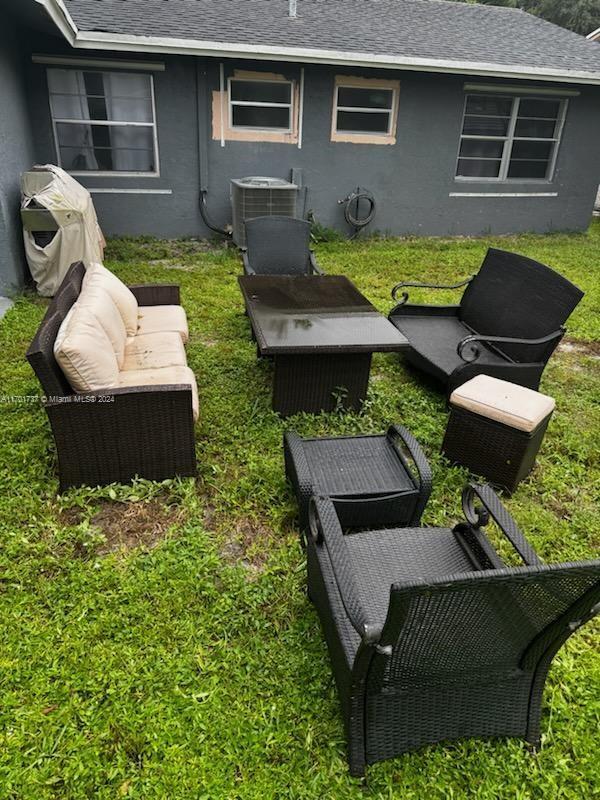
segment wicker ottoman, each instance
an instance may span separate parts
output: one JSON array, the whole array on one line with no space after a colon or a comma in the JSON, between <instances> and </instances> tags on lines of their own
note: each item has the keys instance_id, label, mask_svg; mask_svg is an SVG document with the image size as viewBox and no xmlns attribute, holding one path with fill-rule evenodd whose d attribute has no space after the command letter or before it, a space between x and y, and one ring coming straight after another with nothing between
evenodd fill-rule
<instances>
[{"instance_id":1,"label":"wicker ottoman","mask_svg":"<svg viewBox=\"0 0 600 800\"><path fill-rule=\"evenodd\" d=\"M450 398L450 415L442 447L442 451L452 463L464 466L474 473L512 493L532 469L550 418L555 407L555 402L552 398L530 389L485 375L479 375L455 389Z\"/></svg>"},{"instance_id":2,"label":"wicker ottoman","mask_svg":"<svg viewBox=\"0 0 600 800\"><path fill-rule=\"evenodd\" d=\"M410 432L401 426L391 426L386 434L323 438L302 438L294 432L284 434L284 449L286 474L294 489L299 507L300 526L303 532L308 531L308 509L311 496L317 494L331 497L343 528L398 527L418 524L431 491L431 471L422 449Z\"/></svg>"}]
</instances>

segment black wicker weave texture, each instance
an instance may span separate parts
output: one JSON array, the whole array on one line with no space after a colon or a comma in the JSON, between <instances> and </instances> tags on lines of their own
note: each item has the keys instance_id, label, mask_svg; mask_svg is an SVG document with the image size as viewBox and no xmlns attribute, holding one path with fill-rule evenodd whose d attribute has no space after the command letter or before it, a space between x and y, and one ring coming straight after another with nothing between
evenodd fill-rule
<instances>
[{"instance_id":1,"label":"black wicker weave texture","mask_svg":"<svg viewBox=\"0 0 600 800\"><path fill-rule=\"evenodd\" d=\"M344 537L331 500L317 497L312 511L308 555L308 590L320 616L340 694L348 738L351 773L364 774L365 764L392 757L433 742L468 737L517 736L535 745L539 743L542 690L552 658L571 633L598 612L600 597L600 561L544 566L489 486L476 488L477 501L487 508L529 565L516 568L477 569L459 537L450 529L407 528L364 532ZM457 527L470 527L481 536L483 530L472 521Z\"/></svg>"},{"instance_id":2,"label":"black wicker weave texture","mask_svg":"<svg viewBox=\"0 0 600 800\"><path fill-rule=\"evenodd\" d=\"M512 493L523 479L531 472L549 422L550 417L546 418L531 434L515 429L494 420L488 419L465 409L451 407L448 423L441 450L452 463L467 467L471 472Z\"/></svg>"},{"instance_id":3,"label":"black wicker weave texture","mask_svg":"<svg viewBox=\"0 0 600 800\"><path fill-rule=\"evenodd\" d=\"M407 304L408 294L404 293L402 301L390 311L389 319L408 338L410 345L405 358L415 366L430 374L446 388L449 394L455 388L478 374L486 374L537 390L545 366L564 333L563 325L584 295L580 289L546 266L523 256L490 248L478 274L471 278L458 306L434 306ZM396 285L393 296L403 287L418 286L431 289L456 288L462 284L451 287L407 283ZM460 346L467 337L476 337Z\"/></svg>"},{"instance_id":4,"label":"black wicker weave texture","mask_svg":"<svg viewBox=\"0 0 600 800\"><path fill-rule=\"evenodd\" d=\"M311 495L321 494L331 496L343 528L418 525L431 491L431 472L426 458L421 448L409 431L400 426L392 426L384 435L303 439L293 432L287 432L284 437L284 453L287 476L293 487L298 501L301 530L306 531L308 524L308 506Z\"/></svg>"},{"instance_id":5,"label":"black wicker weave texture","mask_svg":"<svg viewBox=\"0 0 600 800\"><path fill-rule=\"evenodd\" d=\"M304 220L274 215L253 218L246 221L245 225L247 250L244 255L245 273L250 274L269 274L273 275L310 274L314 271L310 248L310 223Z\"/></svg>"}]
</instances>

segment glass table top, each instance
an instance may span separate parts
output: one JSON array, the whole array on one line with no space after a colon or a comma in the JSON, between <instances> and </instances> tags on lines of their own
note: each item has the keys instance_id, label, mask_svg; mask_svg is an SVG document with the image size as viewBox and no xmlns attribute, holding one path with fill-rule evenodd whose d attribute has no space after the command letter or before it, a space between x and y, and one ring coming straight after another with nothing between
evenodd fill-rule
<instances>
[{"instance_id":1,"label":"glass table top","mask_svg":"<svg viewBox=\"0 0 600 800\"><path fill-rule=\"evenodd\" d=\"M408 346L407 340L358 290L346 276L279 276L251 275L238 278L260 351L264 354L291 353L400 351Z\"/></svg>"}]
</instances>

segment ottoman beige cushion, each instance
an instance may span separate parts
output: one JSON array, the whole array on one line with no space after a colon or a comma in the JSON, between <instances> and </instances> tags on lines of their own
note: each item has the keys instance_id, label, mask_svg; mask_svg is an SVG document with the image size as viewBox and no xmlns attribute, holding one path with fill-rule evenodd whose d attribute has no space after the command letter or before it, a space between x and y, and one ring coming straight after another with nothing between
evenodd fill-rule
<instances>
[{"instance_id":1,"label":"ottoman beige cushion","mask_svg":"<svg viewBox=\"0 0 600 800\"><path fill-rule=\"evenodd\" d=\"M75 303L61 324L54 343L54 356L72 388L79 392L93 391L118 385L119 369L116 356L111 342L96 315L90 308Z\"/></svg>"},{"instance_id":2,"label":"ottoman beige cushion","mask_svg":"<svg viewBox=\"0 0 600 800\"><path fill-rule=\"evenodd\" d=\"M125 348L124 360L121 367L123 371L163 368L168 367L187 366L187 362L185 350L180 334L173 332L163 333L139 334L129 340Z\"/></svg>"},{"instance_id":3,"label":"ottoman beige cushion","mask_svg":"<svg viewBox=\"0 0 600 800\"><path fill-rule=\"evenodd\" d=\"M186 366L153 369L133 370L123 371L119 373L117 385L123 387L157 385L176 385L185 384L191 386L192 398L192 409L194 421L197 421L199 413L199 405L197 385L194 374L190 368Z\"/></svg>"},{"instance_id":4,"label":"ottoman beige cushion","mask_svg":"<svg viewBox=\"0 0 600 800\"><path fill-rule=\"evenodd\" d=\"M112 298L122 318L128 336L134 336L138 328L138 304L136 298L130 290L120 279L101 264L93 263L87 270L82 283L82 292L89 286L100 286L106 290Z\"/></svg>"},{"instance_id":5,"label":"ottoman beige cushion","mask_svg":"<svg viewBox=\"0 0 600 800\"><path fill-rule=\"evenodd\" d=\"M185 311L181 305L162 305L160 306L140 306L138 309L138 333L142 334L160 332L177 332L180 336L183 342L187 343L189 337L187 320Z\"/></svg>"},{"instance_id":6,"label":"ottoman beige cushion","mask_svg":"<svg viewBox=\"0 0 600 800\"><path fill-rule=\"evenodd\" d=\"M552 413L555 407L555 399L528 388L482 374L461 385L451 394L450 401L451 406L459 407L504 424L512 428L530 433Z\"/></svg>"}]
</instances>

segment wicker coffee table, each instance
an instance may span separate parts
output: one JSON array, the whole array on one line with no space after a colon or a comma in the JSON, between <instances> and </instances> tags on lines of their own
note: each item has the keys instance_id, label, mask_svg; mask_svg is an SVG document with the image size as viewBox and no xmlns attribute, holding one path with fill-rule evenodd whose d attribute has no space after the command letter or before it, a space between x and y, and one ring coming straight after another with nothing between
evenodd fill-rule
<instances>
[{"instance_id":1,"label":"wicker coffee table","mask_svg":"<svg viewBox=\"0 0 600 800\"><path fill-rule=\"evenodd\" d=\"M343 276L278 276L257 275L238 278L260 355L274 358L273 408L284 416L300 412L332 411L338 406L359 411L366 397L372 352L400 352L408 347L407 339L362 295L349 279Z\"/></svg>"}]
</instances>

